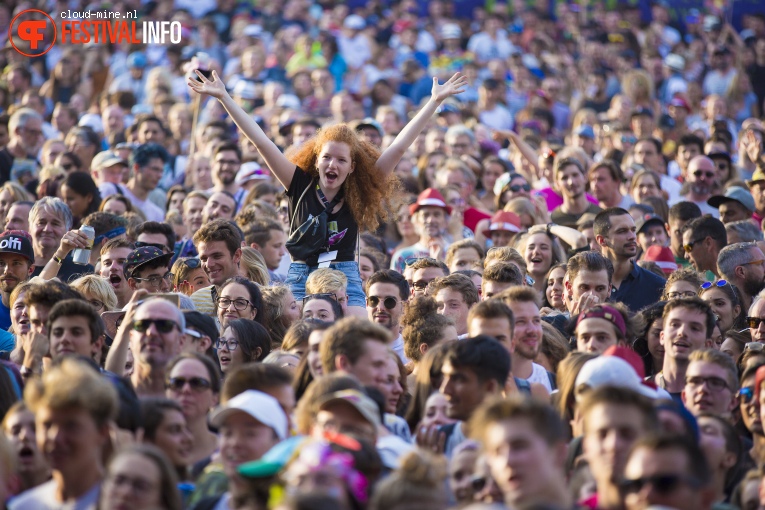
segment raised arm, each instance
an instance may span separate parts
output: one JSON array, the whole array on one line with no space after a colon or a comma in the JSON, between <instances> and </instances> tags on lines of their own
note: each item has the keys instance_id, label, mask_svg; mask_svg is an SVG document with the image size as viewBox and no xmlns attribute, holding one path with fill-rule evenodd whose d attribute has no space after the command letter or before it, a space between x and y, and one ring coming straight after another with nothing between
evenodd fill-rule
<instances>
[{"instance_id":1,"label":"raised arm","mask_svg":"<svg viewBox=\"0 0 765 510\"><path fill-rule=\"evenodd\" d=\"M256 147L270 169L283 186L288 190L296 168L294 163L290 162L272 140L268 137L258 125L229 95L222 80L218 78L216 71L212 71L212 81L204 77L200 72L195 71L202 81L200 82L190 77L187 84L196 92L216 98L229 114L237 126Z\"/></svg>"},{"instance_id":2,"label":"raised arm","mask_svg":"<svg viewBox=\"0 0 765 510\"><path fill-rule=\"evenodd\" d=\"M538 159L538 153L516 133L508 130L496 130L493 137L497 141L501 141L503 138L509 140L521 153L523 157L535 170L535 175L539 176Z\"/></svg>"},{"instance_id":3,"label":"raised arm","mask_svg":"<svg viewBox=\"0 0 765 510\"><path fill-rule=\"evenodd\" d=\"M406 151L412 144L425 127L432 116L444 100L449 97L463 92L467 82L467 78L456 72L451 78L442 85L438 84L438 79L434 77L433 81L431 97L412 120L408 123L391 144L381 155L378 159L376 165L381 172L388 174L392 172Z\"/></svg>"}]
</instances>

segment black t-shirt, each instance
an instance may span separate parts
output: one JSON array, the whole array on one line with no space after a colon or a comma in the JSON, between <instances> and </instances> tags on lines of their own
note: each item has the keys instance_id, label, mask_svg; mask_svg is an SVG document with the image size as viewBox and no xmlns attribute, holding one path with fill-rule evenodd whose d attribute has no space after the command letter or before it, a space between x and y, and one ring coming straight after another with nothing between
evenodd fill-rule
<instances>
[{"instance_id":1,"label":"black t-shirt","mask_svg":"<svg viewBox=\"0 0 765 510\"><path fill-rule=\"evenodd\" d=\"M10 180L10 175L13 162L15 158L6 147L0 151L0 186L9 180Z\"/></svg>"},{"instance_id":2,"label":"black t-shirt","mask_svg":"<svg viewBox=\"0 0 765 510\"><path fill-rule=\"evenodd\" d=\"M316 216L326 208L317 195L315 189L317 182L312 176L301 169L297 167L286 195L289 200L291 230L295 229L309 219L309 215ZM338 254L334 262L355 261L355 252L358 233L358 227L353 218L347 202L343 203L338 213L329 213L327 221L328 229L328 243L321 252L337 250ZM314 188L307 191L300 201L300 197L309 185Z\"/></svg>"},{"instance_id":3,"label":"black t-shirt","mask_svg":"<svg viewBox=\"0 0 765 510\"><path fill-rule=\"evenodd\" d=\"M72 255L71 253L65 257L57 275L58 279L65 283L69 283L82 276L94 273L94 268L91 264L83 265L75 264L72 259ZM32 276L39 276L45 266L36 266Z\"/></svg>"}]
</instances>

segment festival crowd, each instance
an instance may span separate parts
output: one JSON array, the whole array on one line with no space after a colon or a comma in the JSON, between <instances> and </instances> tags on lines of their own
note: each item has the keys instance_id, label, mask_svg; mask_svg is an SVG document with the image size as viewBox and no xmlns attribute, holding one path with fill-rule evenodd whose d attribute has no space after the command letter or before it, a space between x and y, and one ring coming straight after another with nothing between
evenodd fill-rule
<instances>
[{"instance_id":1,"label":"festival crowd","mask_svg":"<svg viewBox=\"0 0 765 510\"><path fill-rule=\"evenodd\" d=\"M256 510L637 509L765 510L765 12L743 14L733 27L730 11L711 4L679 13L668 1L655 0L646 11L630 3L399 1L118 0L109 4L79 0L11 0L0 4L0 505L11 510L70 509ZM15 15L29 8L58 14L68 9L140 13L137 21L179 21L183 31L180 45L56 44L41 58L22 57L26 42L8 30Z\"/></svg>"}]
</instances>

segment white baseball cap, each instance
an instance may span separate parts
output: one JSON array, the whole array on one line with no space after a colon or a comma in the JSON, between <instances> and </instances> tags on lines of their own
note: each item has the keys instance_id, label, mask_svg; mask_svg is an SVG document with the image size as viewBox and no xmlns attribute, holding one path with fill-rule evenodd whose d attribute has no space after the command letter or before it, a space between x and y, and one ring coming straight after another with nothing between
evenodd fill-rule
<instances>
[{"instance_id":1,"label":"white baseball cap","mask_svg":"<svg viewBox=\"0 0 765 510\"><path fill-rule=\"evenodd\" d=\"M583 393L579 392L582 385L592 389L608 385L629 388L647 397L654 399L658 396L656 390L645 385L633 368L627 361L617 356L599 356L586 362L582 367L575 381L576 395L578 401Z\"/></svg>"},{"instance_id":2,"label":"white baseball cap","mask_svg":"<svg viewBox=\"0 0 765 510\"><path fill-rule=\"evenodd\" d=\"M210 416L210 423L216 427L220 427L228 417L237 412L244 412L263 424L273 429L281 441L288 437L288 421L286 415L276 399L265 393L254 390L248 390L231 399L225 404L215 409Z\"/></svg>"}]
</instances>

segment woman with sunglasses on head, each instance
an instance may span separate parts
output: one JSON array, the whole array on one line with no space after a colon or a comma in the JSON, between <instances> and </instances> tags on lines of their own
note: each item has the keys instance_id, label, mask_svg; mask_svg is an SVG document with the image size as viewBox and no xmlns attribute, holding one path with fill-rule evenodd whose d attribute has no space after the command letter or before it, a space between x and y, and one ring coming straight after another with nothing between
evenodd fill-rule
<instances>
[{"instance_id":1,"label":"woman with sunglasses on head","mask_svg":"<svg viewBox=\"0 0 765 510\"><path fill-rule=\"evenodd\" d=\"M732 329L737 331L746 327L746 313L741 306L738 291L735 287L725 280L720 279L713 282L706 282L702 283L698 296L709 304L713 312L717 317L717 324L723 334Z\"/></svg>"},{"instance_id":2,"label":"woman with sunglasses on head","mask_svg":"<svg viewBox=\"0 0 765 510\"><path fill-rule=\"evenodd\" d=\"M262 307L262 296L258 286L254 283L242 277L237 276L226 281L221 287L216 302L218 309L218 318L222 327L226 326L230 320L239 319L247 319L262 322L262 316L259 318L259 311Z\"/></svg>"},{"instance_id":3,"label":"woman with sunglasses on head","mask_svg":"<svg viewBox=\"0 0 765 510\"><path fill-rule=\"evenodd\" d=\"M229 321L223 330L216 344L217 353L221 370L224 376L234 368L250 362L261 362L271 351L271 338L266 329L260 324L254 321L245 319L234 319Z\"/></svg>"},{"instance_id":4,"label":"woman with sunglasses on head","mask_svg":"<svg viewBox=\"0 0 765 510\"><path fill-rule=\"evenodd\" d=\"M174 292L179 292L184 294L190 296L195 292L210 285L208 276L204 271L198 258L186 257L176 259L171 269L173 276L173 286Z\"/></svg>"},{"instance_id":5,"label":"woman with sunglasses on head","mask_svg":"<svg viewBox=\"0 0 765 510\"><path fill-rule=\"evenodd\" d=\"M307 319L311 318L329 322L336 322L345 316L341 306L337 301L333 294L324 293L322 294L315 294L306 296L303 300L303 306L302 319Z\"/></svg>"},{"instance_id":6,"label":"woman with sunglasses on head","mask_svg":"<svg viewBox=\"0 0 765 510\"><path fill-rule=\"evenodd\" d=\"M221 386L221 376L217 364L207 356L193 352L186 352L176 357L169 362L166 368L166 397L177 402L181 407L192 436L192 447L187 460L192 467L191 477L195 478L209 462L218 445L218 437L208 429L207 418L208 412L217 405Z\"/></svg>"},{"instance_id":7,"label":"woman with sunglasses on head","mask_svg":"<svg viewBox=\"0 0 765 510\"><path fill-rule=\"evenodd\" d=\"M288 244L292 259L287 281L298 300L304 298L306 277L322 263L330 263L333 268L343 271L349 279L348 292L353 315L367 317L362 286L355 254L359 230L375 231L381 217L386 215L387 203L396 190L396 180L393 176L393 170L444 100L463 91L468 80L457 72L442 86L434 77L430 99L382 153L344 123L326 127L293 151L288 159L251 117L231 97L214 70L210 81L197 71L197 79L189 77L188 84L196 93L216 98L245 135L255 145L273 174L286 190L291 202L291 232L296 231L298 226L311 226L310 219L325 216L329 232L321 232L316 236L306 233L300 239Z\"/></svg>"}]
</instances>

